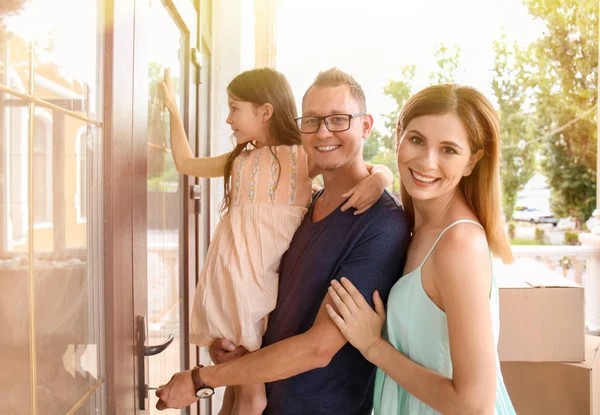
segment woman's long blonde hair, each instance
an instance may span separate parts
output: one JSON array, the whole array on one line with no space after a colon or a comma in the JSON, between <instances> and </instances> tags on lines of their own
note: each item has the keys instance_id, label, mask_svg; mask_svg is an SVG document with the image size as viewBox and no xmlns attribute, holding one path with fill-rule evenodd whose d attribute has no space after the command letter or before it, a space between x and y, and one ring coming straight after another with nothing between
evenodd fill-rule
<instances>
[{"instance_id":1,"label":"woman's long blonde hair","mask_svg":"<svg viewBox=\"0 0 600 415\"><path fill-rule=\"evenodd\" d=\"M411 97L401 109L397 123L396 144L398 151L401 138L410 121L423 115L442 115L448 113L456 113L462 121L468 133L472 154L483 149L483 155L469 176L463 177L459 185L462 192L485 231L490 248L493 254L501 258L504 263L510 263L514 260L508 239L504 230L504 222L501 203L500 177L499 173L501 153L500 130L498 114L489 101L477 90L470 87L453 84L442 84L425 88ZM401 182L401 198L409 221L414 227L414 210L412 199Z\"/></svg>"}]
</instances>

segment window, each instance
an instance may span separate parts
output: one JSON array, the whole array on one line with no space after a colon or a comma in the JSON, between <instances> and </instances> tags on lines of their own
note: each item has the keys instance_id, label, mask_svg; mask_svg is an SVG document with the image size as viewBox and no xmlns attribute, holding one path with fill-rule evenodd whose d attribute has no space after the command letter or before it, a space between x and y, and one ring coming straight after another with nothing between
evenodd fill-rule
<instances>
[{"instance_id":1,"label":"window","mask_svg":"<svg viewBox=\"0 0 600 415\"><path fill-rule=\"evenodd\" d=\"M88 185L87 178L87 147L89 132L88 126L83 126L78 132L75 141L76 169L76 186L75 201L76 219L77 223L86 223L87 201L87 189Z\"/></svg>"},{"instance_id":2,"label":"window","mask_svg":"<svg viewBox=\"0 0 600 415\"><path fill-rule=\"evenodd\" d=\"M47 110L37 107L35 110L33 126L33 170L34 178L33 183L34 189L34 199L33 203L34 215L34 228L38 229L52 226L53 218L53 147L52 118Z\"/></svg>"}]
</instances>

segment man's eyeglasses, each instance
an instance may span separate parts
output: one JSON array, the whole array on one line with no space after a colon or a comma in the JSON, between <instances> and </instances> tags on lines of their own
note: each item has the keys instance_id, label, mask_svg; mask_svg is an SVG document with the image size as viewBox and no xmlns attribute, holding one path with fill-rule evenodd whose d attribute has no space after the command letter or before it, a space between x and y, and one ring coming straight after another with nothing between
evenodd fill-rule
<instances>
[{"instance_id":1,"label":"man's eyeglasses","mask_svg":"<svg viewBox=\"0 0 600 415\"><path fill-rule=\"evenodd\" d=\"M349 129L352 118L353 118L365 115L365 113L360 113L358 114L334 114L326 116L309 116L299 117L295 119L299 131L306 134L318 132L322 120L327 128L330 132L341 132Z\"/></svg>"}]
</instances>

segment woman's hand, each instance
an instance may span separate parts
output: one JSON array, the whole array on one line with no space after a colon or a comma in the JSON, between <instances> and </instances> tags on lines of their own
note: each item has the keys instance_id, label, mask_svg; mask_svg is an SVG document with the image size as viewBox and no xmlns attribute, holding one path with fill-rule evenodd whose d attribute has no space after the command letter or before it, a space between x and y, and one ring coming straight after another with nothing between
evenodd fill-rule
<instances>
[{"instance_id":1,"label":"woman's hand","mask_svg":"<svg viewBox=\"0 0 600 415\"><path fill-rule=\"evenodd\" d=\"M164 101L164 105L168 110L172 114L178 113L177 99L174 86L171 79L170 68L166 68L164 71L164 79L160 82L160 86L162 90L163 94Z\"/></svg>"},{"instance_id":2,"label":"woman's hand","mask_svg":"<svg viewBox=\"0 0 600 415\"><path fill-rule=\"evenodd\" d=\"M383 342L382 334L382 329L385 319L385 311L383 302L380 297L378 291L373 292L374 311L363 296L349 280L345 278L341 278L341 285L337 280L333 280L328 290L328 292L336 307L337 311L330 305L326 303L326 309L328 314L349 342L365 356Z\"/></svg>"},{"instance_id":3,"label":"woman's hand","mask_svg":"<svg viewBox=\"0 0 600 415\"><path fill-rule=\"evenodd\" d=\"M341 196L350 199L342 206L341 210L344 211L353 206L356 210L353 215L362 214L374 205L378 201L388 184L387 180L383 174L378 172L374 172L347 192Z\"/></svg>"}]
</instances>

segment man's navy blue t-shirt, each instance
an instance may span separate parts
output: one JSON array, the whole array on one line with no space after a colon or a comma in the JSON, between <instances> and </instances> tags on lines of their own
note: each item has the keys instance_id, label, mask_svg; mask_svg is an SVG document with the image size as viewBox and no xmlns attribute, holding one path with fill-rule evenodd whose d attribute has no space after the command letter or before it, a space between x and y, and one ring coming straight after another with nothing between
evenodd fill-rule
<instances>
[{"instance_id":1,"label":"man's navy blue t-shirt","mask_svg":"<svg viewBox=\"0 0 600 415\"><path fill-rule=\"evenodd\" d=\"M307 331L313 324L333 278L348 277L372 306L372 294L377 288L385 302L391 288L403 271L410 234L404 213L397 200L385 191L378 202L362 215L353 215L354 209L342 212L339 208L318 222L311 222L313 204L295 234L287 252L282 256L277 306L271 314L263 342L263 347ZM326 367L312 370L287 379L267 384L267 407L264 414L273 415L309 414L314 415L369 415L372 408L375 367L363 357L357 349L347 342Z\"/></svg>"}]
</instances>

